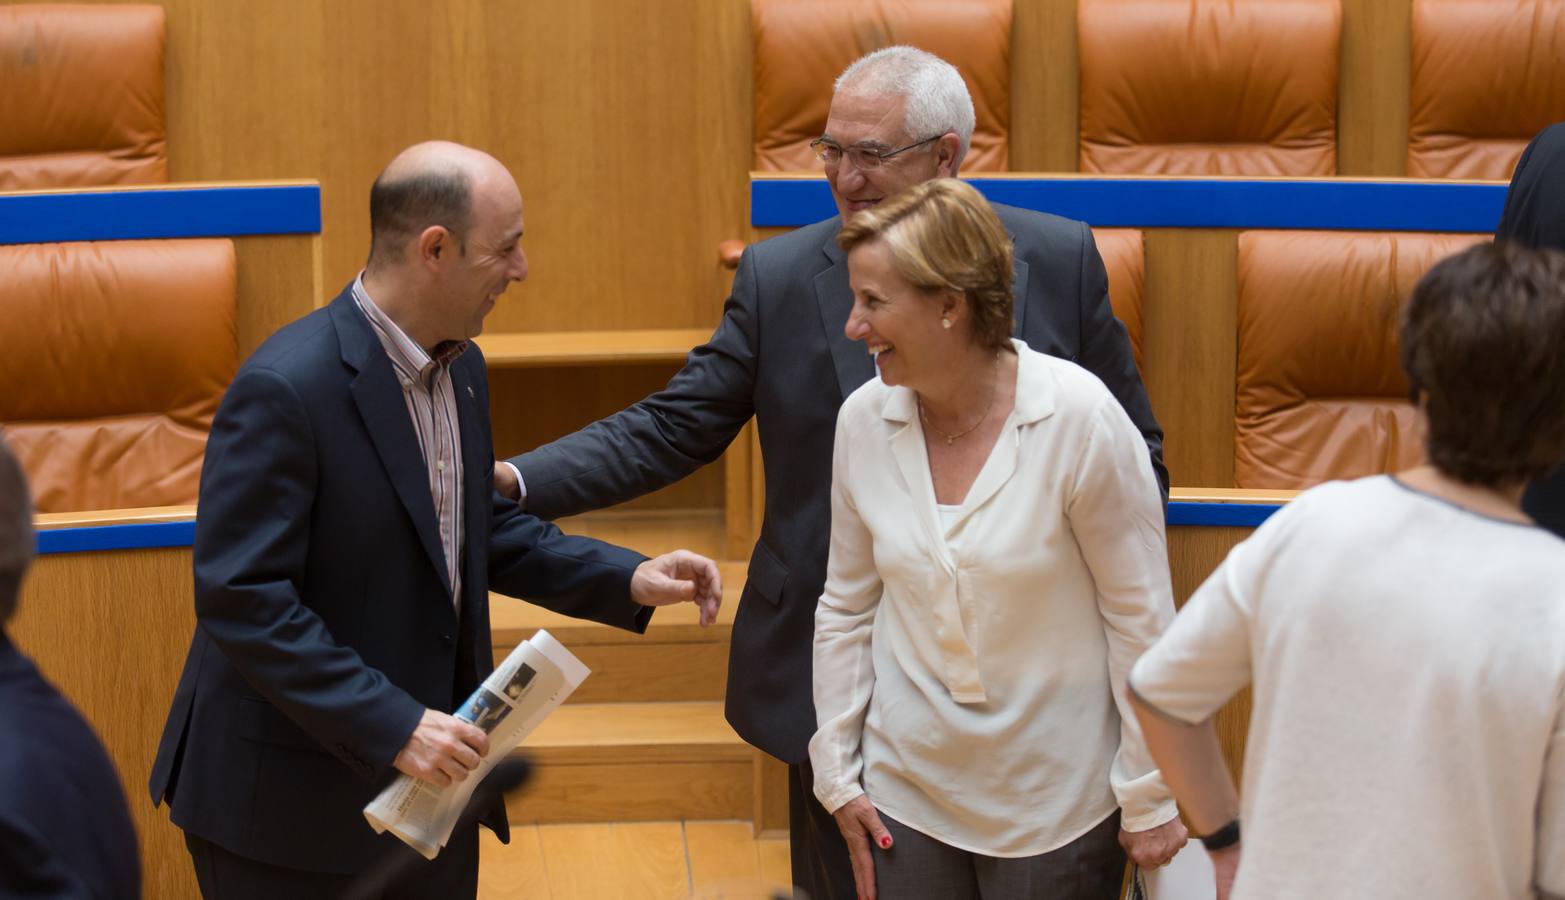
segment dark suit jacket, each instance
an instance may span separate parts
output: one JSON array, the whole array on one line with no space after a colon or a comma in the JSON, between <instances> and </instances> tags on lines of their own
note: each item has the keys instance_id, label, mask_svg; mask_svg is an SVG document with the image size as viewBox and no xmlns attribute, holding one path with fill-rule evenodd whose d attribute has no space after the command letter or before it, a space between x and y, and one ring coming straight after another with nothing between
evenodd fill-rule
<instances>
[{"instance_id":1,"label":"dark suit jacket","mask_svg":"<svg viewBox=\"0 0 1565 900\"><path fill-rule=\"evenodd\" d=\"M629 600L629 578L642 556L593 540L567 536L494 495L485 360L474 345L452 364L464 463L465 539L459 617L453 606L425 465L390 360L347 289L329 305L279 330L240 368L215 417L202 474L194 551L197 627L152 770L150 789L154 803L170 798L173 822L192 833L253 860L304 870L344 873L361 870L392 838L375 836L360 811L395 774L391 764L427 708L450 711L493 669L487 589L518 595L564 613L643 631L651 612ZM487 819L504 840L507 835L502 808Z\"/></svg>"},{"instance_id":2,"label":"dark suit jacket","mask_svg":"<svg viewBox=\"0 0 1565 900\"><path fill-rule=\"evenodd\" d=\"M0 780L0 896L8 898L80 898L137 900L140 895L140 870L136 837L118 776L94 733L79 714L0 631Z\"/></svg>"},{"instance_id":3,"label":"dark suit jacket","mask_svg":"<svg viewBox=\"0 0 1565 900\"><path fill-rule=\"evenodd\" d=\"M1508 192L1504 211L1495 238L1516 241L1531 247L1565 250L1565 122L1548 127L1534 138L1520 158ZM1531 484L1524 497L1524 508L1540 525L1565 538L1565 466Z\"/></svg>"},{"instance_id":4,"label":"dark suit jacket","mask_svg":"<svg viewBox=\"0 0 1565 900\"><path fill-rule=\"evenodd\" d=\"M727 693L727 717L744 739L789 763L803 762L815 724L811 685L813 617L824 582L830 527L829 493L835 417L845 397L876 374L870 355L842 332L853 303L845 255L835 243L841 220L834 218L752 246L742 256L722 319L710 342L695 349L666 389L609 418L513 460L525 480L527 509L547 519L617 503L676 481L718 456L753 414L757 421L765 468L765 515L760 539L753 551L733 633ZM1145 436L1166 494L1167 474L1161 460L1162 436L1139 378L1124 328L1111 314L1103 265L1085 224L1047 215L996 206L1015 243L1015 334L1035 349L1080 363L1104 381Z\"/></svg>"}]
</instances>

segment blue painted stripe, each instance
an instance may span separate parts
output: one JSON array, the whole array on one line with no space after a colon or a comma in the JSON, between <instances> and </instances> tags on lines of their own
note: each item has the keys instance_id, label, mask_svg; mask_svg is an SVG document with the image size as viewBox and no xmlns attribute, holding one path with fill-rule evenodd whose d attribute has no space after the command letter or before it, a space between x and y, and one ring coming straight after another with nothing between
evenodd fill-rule
<instances>
[{"instance_id":1,"label":"blue painted stripe","mask_svg":"<svg viewBox=\"0 0 1565 900\"><path fill-rule=\"evenodd\" d=\"M1167 525L1175 526L1215 527L1219 526L1242 527L1256 527L1281 508L1281 504L1221 503L1182 501L1173 501L1168 504L1167 515Z\"/></svg>"},{"instance_id":2,"label":"blue painted stripe","mask_svg":"<svg viewBox=\"0 0 1565 900\"><path fill-rule=\"evenodd\" d=\"M1055 178L979 179L969 179L991 201L1052 213L1103 227L1255 228L1461 232L1492 233L1503 210L1506 185L1407 181L1140 179ZM759 227L797 227L826 219L837 214L825 179L751 179L752 225Z\"/></svg>"},{"instance_id":3,"label":"blue painted stripe","mask_svg":"<svg viewBox=\"0 0 1565 900\"><path fill-rule=\"evenodd\" d=\"M44 530L37 531L37 551L40 555L64 553L146 548L192 546L196 522L188 520L179 522L141 523ZM1281 507L1277 504L1252 504L1173 501L1168 504L1168 524L1172 526L1226 526L1255 527Z\"/></svg>"},{"instance_id":4,"label":"blue painted stripe","mask_svg":"<svg viewBox=\"0 0 1565 900\"><path fill-rule=\"evenodd\" d=\"M144 523L41 530L36 533L38 555L65 553L147 548L184 547L193 545L195 526L194 520L173 522Z\"/></svg>"},{"instance_id":5,"label":"blue painted stripe","mask_svg":"<svg viewBox=\"0 0 1565 900\"><path fill-rule=\"evenodd\" d=\"M66 192L31 194L0 194L0 244L161 238L222 237L268 234L318 234L321 229L320 186L311 184Z\"/></svg>"}]
</instances>

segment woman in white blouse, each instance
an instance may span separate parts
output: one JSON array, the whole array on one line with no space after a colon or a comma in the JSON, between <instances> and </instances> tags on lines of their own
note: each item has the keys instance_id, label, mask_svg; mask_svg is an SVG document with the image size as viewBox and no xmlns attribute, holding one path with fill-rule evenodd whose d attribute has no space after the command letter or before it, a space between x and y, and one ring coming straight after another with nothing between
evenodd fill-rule
<instances>
[{"instance_id":1,"label":"woman in white blouse","mask_svg":"<svg viewBox=\"0 0 1565 900\"><path fill-rule=\"evenodd\" d=\"M923 183L854 217L841 233L855 300L845 333L875 355L880 376L853 393L839 412L834 455L831 541L826 586L815 618L814 692L819 728L809 747L817 795L847 837L860 897L917 898L1117 898L1127 850L1140 865L1161 865L1184 843L1184 828L1120 698L1126 672L1173 615L1160 492L1140 434L1104 385L1085 370L1012 341L1012 248L998 216L972 187L951 178Z\"/></svg>"},{"instance_id":2,"label":"woman in white blouse","mask_svg":"<svg viewBox=\"0 0 1565 900\"><path fill-rule=\"evenodd\" d=\"M1565 898L1565 541L1535 525L1522 510L1523 489L1565 457L1565 254L1483 244L1436 264L1414 289L1401 332L1402 361L1426 425L1428 463L1394 474L1326 484L1303 493L1237 546L1190 600L1162 639L1135 664L1130 682L1148 742L1212 853L1221 897L1281 900L1352 897L1434 900ZM1241 804L1219 750L1210 717L1232 694L1254 683Z\"/></svg>"}]
</instances>

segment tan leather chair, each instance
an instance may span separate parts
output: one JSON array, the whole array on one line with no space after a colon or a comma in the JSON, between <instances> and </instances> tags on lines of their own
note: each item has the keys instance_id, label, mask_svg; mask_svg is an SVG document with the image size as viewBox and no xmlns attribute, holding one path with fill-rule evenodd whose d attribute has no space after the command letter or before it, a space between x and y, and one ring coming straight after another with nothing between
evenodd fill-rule
<instances>
[{"instance_id":1,"label":"tan leather chair","mask_svg":"<svg viewBox=\"0 0 1565 900\"><path fill-rule=\"evenodd\" d=\"M1137 368L1144 372L1142 341L1145 270L1143 235L1139 229L1121 228L1093 228L1092 232L1107 272L1110 301L1114 314L1126 328Z\"/></svg>"},{"instance_id":2,"label":"tan leather chair","mask_svg":"<svg viewBox=\"0 0 1565 900\"><path fill-rule=\"evenodd\" d=\"M1334 175L1341 10L1337 0L1079 0L1078 23L1081 110L1080 169L1084 172L1135 174L1311 176Z\"/></svg>"},{"instance_id":3,"label":"tan leather chair","mask_svg":"<svg viewBox=\"0 0 1565 900\"><path fill-rule=\"evenodd\" d=\"M1242 488L1302 489L1322 481L1394 471L1422 460L1422 442L1398 356L1399 311L1418 279L1438 260L1485 239L1487 235L1278 231L1248 231L1238 236L1238 356L1236 382L1235 485Z\"/></svg>"},{"instance_id":4,"label":"tan leather chair","mask_svg":"<svg viewBox=\"0 0 1565 900\"><path fill-rule=\"evenodd\" d=\"M1411 177L1436 178L1509 179L1524 147L1544 127L1565 118L1565 4L1557 0L1414 0L1412 11L1411 85L1407 174Z\"/></svg>"},{"instance_id":5,"label":"tan leather chair","mask_svg":"<svg viewBox=\"0 0 1565 900\"><path fill-rule=\"evenodd\" d=\"M0 246L0 307L5 321L0 343L0 426L28 475L40 513L194 503L207 434L220 399L237 368L235 252L226 238Z\"/></svg>"},{"instance_id":6,"label":"tan leather chair","mask_svg":"<svg viewBox=\"0 0 1565 900\"><path fill-rule=\"evenodd\" d=\"M161 6L99 5L0 5L0 190L165 182L167 178L164 85L165 16Z\"/></svg>"},{"instance_id":7,"label":"tan leather chair","mask_svg":"<svg viewBox=\"0 0 1565 900\"><path fill-rule=\"evenodd\" d=\"M964 76L975 105L976 127L963 172L1003 171L1008 168L1008 137L1010 117L1010 55L1012 12L1010 0L752 0L754 59L754 169L760 171L819 171L820 166L808 146L824 129L835 80L850 63L866 53L896 44L910 44L935 54L956 66Z\"/></svg>"}]
</instances>

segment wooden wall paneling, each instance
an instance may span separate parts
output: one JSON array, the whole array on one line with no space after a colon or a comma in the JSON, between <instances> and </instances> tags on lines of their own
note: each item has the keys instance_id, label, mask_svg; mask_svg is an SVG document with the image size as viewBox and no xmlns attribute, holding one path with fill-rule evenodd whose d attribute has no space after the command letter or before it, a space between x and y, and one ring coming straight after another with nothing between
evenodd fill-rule
<instances>
[{"instance_id":1,"label":"wooden wall paneling","mask_svg":"<svg viewBox=\"0 0 1565 900\"><path fill-rule=\"evenodd\" d=\"M1212 229L1149 229L1145 232L1146 270L1144 317L1145 378L1155 414L1165 431L1165 456L1173 486L1232 487L1236 348L1237 248L1236 231Z\"/></svg>"},{"instance_id":2,"label":"wooden wall paneling","mask_svg":"<svg viewBox=\"0 0 1565 900\"><path fill-rule=\"evenodd\" d=\"M330 132L321 71L324 58L352 41L327 42L321 4L312 0L274 0L257 4L222 3L211 0L162 0L167 12L168 50L165 81L168 101L168 136L170 181L319 178L323 158L343 136Z\"/></svg>"},{"instance_id":3,"label":"wooden wall paneling","mask_svg":"<svg viewBox=\"0 0 1565 900\"><path fill-rule=\"evenodd\" d=\"M1410 92L1411 0L1341 0L1343 13L1338 120L1338 173L1345 176L1402 177L1406 172Z\"/></svg>"},{"instance_id":4,"label":"wooden wall paneling","mask_svg":"<svg viewBox=\"0 0 1565 900\"><path fill-rule=\"evenodd\" d=\"M1076 22L1077 0L1015 0L1013 10L1011 145L1011 170L1021 172L1076 172L1079 167L1079 88Z\"/></svg>"},{"instance_id":5,"label":"wooden wall paneling","mask_svg":"<svg viewBox=\"0 0 1565 900\"><path fill-rule=\"evenodd\" d=\"M283 325L304 315L323 302L321 276L321 243L319 235L279 235L236 238L235 242L238 288L237 314L239 359L245 359L271 334Z\"/></svg>"},{"instance_id":6,"label":"wooden wall paneling","mask_svg":"<svg viewBox=\"0 0 1565 900\"><path fill-rule=\"evenodd\" d=\"M104 743L119 772L141 845L144 896L158 900L198 897L196 884L181 831L169 821L167 807L152 808L146 785L195 624L189 547L54 555L39 557L24 585L19 611L7 630L18 647L36 661L41 671L82 711Z\"/></svg>"},{"instance_id":7,"label":"wooden wall paneling","mask_svg":"<svg viewBox=\"0 0 1565 900\"><path fill-rule=\"evenodd\" d=\"M664 387L677 367L670 364L509 369L490 369L490 411L497 456L501 459L529 450L579 429ZM725 471L722 463L715 463L668 487L624 505L629 508L692 508L719 509L723 504Z\"/></svg>"},{"instance_id":8,"label":"wooden wall paneling","mask_svg":"<svg viewBox=\"0 0 1565 900\"><path fill-rule=\"evenodd\" d=\"M754 773L752 827L755 837L786 837L789 833L789 766L780 760L758 749L750 748L754 758Z\"/></svg>"},{"instance_id":9,"label":"wooden wall paneling","mask_svg":"<svg viewBox=\"0 0 1565 900\"><path fill-rule=\"evenodd\" d=\"M754 505L762 500L751 495L755 476L751 468L759 462L754 452L755 426L752 418L724 454L724 474L725 556L730 559L747 559L753 546L755 531L753 527Z\"/></svg>"},{"instance_id":10,"label":"wooden wall paneling","mask_svg":"<svg viewBox=\"0 0 1565 900\"><path fill-rule=\"evenodd\" d=\"M1222 561L1233 547L1252 533L1253 529L1241 527L1211 527L1177 526L1168 529L1168 545L1176 607L1182 608L1190 596ZM1242 777L1246 738L1252 706L1250 689L1246 688L1229 701L1218 713L1216 725L1224 756L1237 784Z\"/></svg>"},{"instance_id":11,"label":"wooden wall paneling","mask_svg":"<svg viewBox=\"0 0 1565 900\"><path fill-rule=\"evenodd\" d=\"M326 13L333 32L353 33L356 18L374 21L378 37L327 60L333 108L344 111L343 129L357 138L352 147L335 148L326 174L327 284L351 278L367 245L367 187L394 152L415 140L450 136L493 152L516 174L524 196L531 275L489 318L490 331L538 331L711 326L727 279L714 257L717 241L742 234L750 138L748 5L740 0L628 6L604 0L568 4L453 3L432 18L414 4L341 3Z\"/></svg>"}]
</instances>

